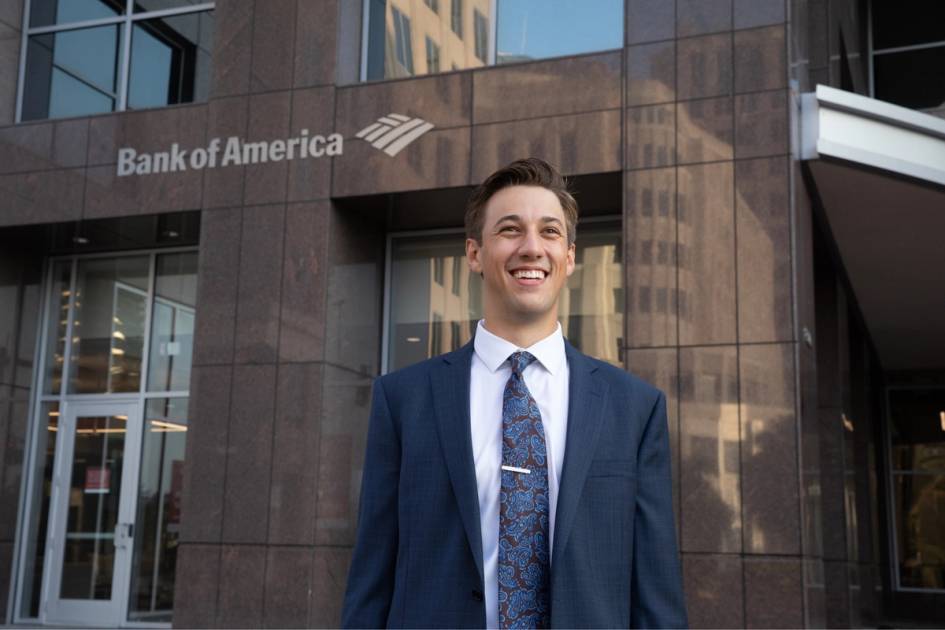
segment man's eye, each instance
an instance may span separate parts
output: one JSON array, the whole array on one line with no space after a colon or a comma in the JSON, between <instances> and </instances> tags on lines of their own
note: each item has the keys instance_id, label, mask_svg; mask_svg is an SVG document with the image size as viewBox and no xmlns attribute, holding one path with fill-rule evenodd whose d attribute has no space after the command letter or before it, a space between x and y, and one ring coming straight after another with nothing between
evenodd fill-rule
<instances>
[{"instance_id":1,"label":"man's eye","mask_svg":"<svg viewBox=\"0 0 945 630\"><path fill-rule=\"evenodd\" d=\"M560 234L560 230L556 228L546 228L544 232L549 233L554 235L558 235Z\"/></svg>"},{"instance_id":2,"label":"man's eye","mask_svg":"<svg viewBox=\"0 0 945 630\"><path fill-rule=\"evenodd\" d=\"M501 226L499 230L500 232L517 231L518 227L510 225L505 225L507 226Z\"/></svg>"}]
</instances>

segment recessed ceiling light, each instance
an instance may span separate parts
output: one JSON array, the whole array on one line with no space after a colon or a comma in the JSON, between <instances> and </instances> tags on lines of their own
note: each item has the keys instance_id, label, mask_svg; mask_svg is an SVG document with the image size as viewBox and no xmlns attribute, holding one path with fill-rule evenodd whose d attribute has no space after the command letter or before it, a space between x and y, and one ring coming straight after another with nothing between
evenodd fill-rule
<instances>
[{"instance_id":1,"label":"recessed ceiling light","mask_svg":"<svg viewBox=\"0 0 945 630\"><path fill-rule=\"evenodd\" d=\"M77 235L72 238L72 240L75 244L84 245L85 245L89 243L89 239L86 237Z\"/></svg>"},{"instance_id":2,"label":"recessed ceiling light","mask_svg":"<svg viewBox=\"0 0 945 630\"><path fill-rule=\"evenodd\" d=\"M409 343L417 343L421 341L420 337L410 336L412 337L406 337L406 341Z\"/></svg>"},{"instance_id":3,"label":"recessed ceiling light","mask_svg":"<svg viewBox=\"0 0 945 630\"><path fill-rule=\"evenodd\" d=\"M940 419L941 427L942 431L945 431L945 411L941 411L940 414Z\"/></svg>"}]
</instances>

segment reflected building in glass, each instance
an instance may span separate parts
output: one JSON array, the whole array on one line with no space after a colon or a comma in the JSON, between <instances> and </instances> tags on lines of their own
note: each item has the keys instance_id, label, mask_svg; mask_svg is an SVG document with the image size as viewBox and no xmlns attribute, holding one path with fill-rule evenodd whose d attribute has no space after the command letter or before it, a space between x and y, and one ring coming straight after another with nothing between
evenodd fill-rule
<instances>
[{"instance_id":1,"label":"reflected building in glass","mask_svg":"<svg viewBox=\"0 0 945 630\"><path fill-rule=\"evenodd\" d=\"M945 47L945 14L937 6L824 0L367 0L203 2L199 0L7 0L0 13L0 170L0 608L8 625L123 627L336 627L355 535L372 383L377 376L469 344L482 314L482 285L464 261L463 208L472 189L498 167L530 154L554 163L567 176L580 207L575 269L559 299L562 332L581 351L639 376L666 392L676 520L690 624L694 627L935 626L944 617L945 345L942 235L945 231L945 95L933 78ZM136 157L161 154L162 173L118 167L130 149ZM329 155L320 142L334 133L340 140Z\"/></svg>"}]
</instances>

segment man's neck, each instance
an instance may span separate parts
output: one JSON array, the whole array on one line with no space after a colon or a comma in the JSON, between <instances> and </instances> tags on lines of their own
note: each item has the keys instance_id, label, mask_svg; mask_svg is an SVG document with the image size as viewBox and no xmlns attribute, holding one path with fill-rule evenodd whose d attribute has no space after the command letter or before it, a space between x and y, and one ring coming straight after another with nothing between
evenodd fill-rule
<instances>
[{"instance_id":1,"label":"man's neck","mask_svg":"<svg viewBox=\"0 0 945 630\"><path fill-rule=\"evenodd\" d=\"M548 321L532 322L523 324L506 322L499 319L491 319L487 316L484 320L483 325L489 332L523 349L531 346L554 333L559 323L556 318Z\"/></svg>"}]
</instances>

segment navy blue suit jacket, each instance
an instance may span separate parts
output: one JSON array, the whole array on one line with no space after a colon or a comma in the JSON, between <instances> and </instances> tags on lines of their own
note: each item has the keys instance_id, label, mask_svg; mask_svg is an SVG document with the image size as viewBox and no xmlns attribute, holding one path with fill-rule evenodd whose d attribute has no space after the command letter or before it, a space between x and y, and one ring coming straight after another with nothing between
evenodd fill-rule
<instances>
[{"instance_id":1,"label":"navy blue suit jacket","mask_svg":"<svg viewBox=\"0 0 945 630\"><path fill-rule=\"evenodd\" d=\"M341 619L344 627L485 627L483 567L479 508L469 420L469 386L473 343L458 350L380 377L375 383L362 482L358 532ZM623 370L586 356L566 342L570 376L567 440L557 506L551 573L551 621L554 627L683 627L687 624L674 529L670 456L664 394Z\"/></svg>"}]
</instances>

